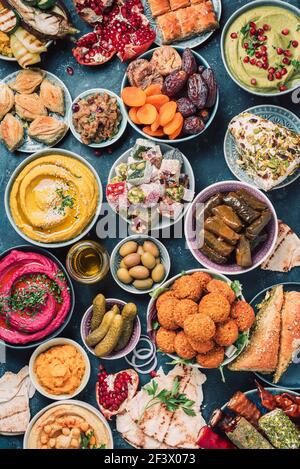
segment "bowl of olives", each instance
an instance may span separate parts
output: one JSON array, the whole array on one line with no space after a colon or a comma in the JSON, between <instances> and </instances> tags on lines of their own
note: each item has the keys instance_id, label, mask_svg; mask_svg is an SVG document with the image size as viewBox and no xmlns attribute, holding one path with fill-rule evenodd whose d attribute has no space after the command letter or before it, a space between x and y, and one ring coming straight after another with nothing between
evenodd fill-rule
<instances>
[{"instance_id":1,"label":"bowl of olives","mask_svg":"<svg viewBox=\"0 0 300 469\"><path fill-rule=\"evenodd\" d=\"M119 286L126 291L135 294L144 294L149 293L160 286L168 277L170 269L170 258L167 249L159 240L147 235L133 235L124 239L116 245L111 255L110 266L111 272L114 279Z\"/></svg>"}]
</instances>

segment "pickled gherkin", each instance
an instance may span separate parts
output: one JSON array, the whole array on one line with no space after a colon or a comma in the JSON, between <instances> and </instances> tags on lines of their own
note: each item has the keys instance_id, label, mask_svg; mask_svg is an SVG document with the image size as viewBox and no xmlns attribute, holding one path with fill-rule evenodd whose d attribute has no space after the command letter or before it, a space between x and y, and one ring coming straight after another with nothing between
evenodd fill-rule
<instances>
[{"instance_id":1,"label":"pickled gherkin","mask_svg":"<svg viewBox=\"0 0 300 469\"><path fill-rule=\"evenodd\" d=\"M128 343L132 335L134 322L135 318L137 314L137 309L136 305L132 303L129 303L124 306L121 315L123 319L123 327L121 335L117 344L114 350L117 351L122 350Z\"/></svg>"},{"instance_id":2,"label":"pickled gherkin","mask_svg":"<svg viewBox=\"0 0 300 469\"><path fill-rule=\"evenodd\" d=\"M90 333L86 338L86 342L88 346L94 346L100 342L106 335L107 334L113 320L115 316L119 313L119 309L117 305L114 305L112 309L104 315L103 319L99 327Z\"/></svg>"},{"instance_id":3,"label":"pickled gherkin","mask_svg":"<svg viewBox=\"0 0 300 469\"><path fill-rule=\"evenodd\" d=\"M99 294L94 298L93 303L93 309L91 321L91 331L94 331L101 323L105 314L106 310L106 301L104 296L105 295Z\"/></svg>"},{"instance_id":4,"label":"pickled gherkin","mask_svg":"<svg viewBox=\"0 0 300 469\"><path fill-rule=\"evenodd\" d=\"M122 315L116 314L113 318L107 333L103 339L99 342L95 348L95 352L96 356L101 357L108 355L114 350L117 344L122 333L124 321Z\"/></svg>"}]
</instances>

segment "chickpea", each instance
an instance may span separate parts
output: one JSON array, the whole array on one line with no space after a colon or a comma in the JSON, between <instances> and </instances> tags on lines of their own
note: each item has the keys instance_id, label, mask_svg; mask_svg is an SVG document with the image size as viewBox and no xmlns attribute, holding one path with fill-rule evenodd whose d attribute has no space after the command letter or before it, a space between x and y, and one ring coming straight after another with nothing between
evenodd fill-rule
<instances>
[{"instance_id":1,"label":"chickpea","mask_svg":"<svg viewBox=\"0 0 300 469\"><path fill-rule=\"evenodd\" d=\"M95 436L92 436L90 440L90 446L94 446L96 444L96 440Z\"/></svg>"},{"instance_id":2,"label":"chickpea","mask_svg":"<svg viewBox=\"0 0 300 469\"><path fill-rule=\"evenodd\" d=\"M69 436L71 432L69 428L63 428L62 430L62 434L66 436Z\"/></svg>"},{"instance_id":3,"label":"chickpea","mask_svg":"<svg viewBox=\"0 0 300 469\"><path fill-rule=\"evenodd\" d=\"M47 425L44 427L44 431L46 434L50 434L52 429L51 425Z\"/></svg>"},{"instance_id":4,"label":"chickpea","mask_svg":"<svg viewBox=\"0 0 300 469\"><path fill-rule=\"evenodd\" d=\"M89 428L89 426L87 422L83 422L80 424L80 428L83 432L87 432Z\"/></svg>"},{"instance_id":5,"label":"chickpea","mask_svg":"<svg viewBox=\"0 0 300 469\"><path fill-rule=\"evenodd\" d=\"M71 441L70 446L73 448L78 448L80 444L79 440L75 438L72 438Z\"/></svg>"},{"instance_id":6,"label":"chickpea","mask_svg":"<svg viewBox=\"0 0 300 469\"><path fill-rule=\"evenodd\" d=\"M47 435L42 435L40 439L41 443L44 445L48 443L48 439Z\"/></svg>"},{"instance_id":7,"label":"chickpea","mask_svg":"<svg viewBox=\"0 0 300 469\"><path fill-rule=\"evenodd\" d=\"M77 437L81 436L80 435L80 430L78 428L74 428L73 430L72 428L72 436Z\"/></svg>"},{"instance_id":8,"label":"chickpea","mask_svg":"<svg viewBox=\"0 0 300 469\"><path fill-rule=\"evenodd\" d=\"M56 444L56 439L54 438L50 438L49 442L48 444L50 448L54 448Z\"/></svg>"}]
</instances>

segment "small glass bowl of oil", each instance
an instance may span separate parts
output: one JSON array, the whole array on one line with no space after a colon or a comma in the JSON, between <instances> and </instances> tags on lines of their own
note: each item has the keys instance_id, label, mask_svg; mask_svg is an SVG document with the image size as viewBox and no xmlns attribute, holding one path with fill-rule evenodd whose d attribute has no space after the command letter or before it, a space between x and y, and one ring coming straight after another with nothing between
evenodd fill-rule
<instances>
[{"instance_id":1,"label":"small glass bowl of oil","mask_svg":"<svg viewBox=\"0 0 300 469\"><path fill-rule=\"evenodd\" d=\"M106 249L102 245L94 241L86 240L84 241L79 241L71 247L67 255L66 262L66 267L68 272L71 276L73 278L79 282L87 284L92 284L103 280L106 276L109 270L109 255Z\"/></svg>"}]
</instances>

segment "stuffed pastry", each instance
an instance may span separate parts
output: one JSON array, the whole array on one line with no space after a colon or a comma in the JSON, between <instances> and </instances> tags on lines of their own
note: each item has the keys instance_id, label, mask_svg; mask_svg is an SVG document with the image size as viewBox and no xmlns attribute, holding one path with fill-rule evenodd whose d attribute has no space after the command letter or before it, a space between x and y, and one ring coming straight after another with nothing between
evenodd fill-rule
<instances>
[{"instance_id":1,"label":"stuffed pastry","mask_svg":"<svg viewBox=\"0 0 300 469\"><path fill-rule=\"evenodd\" d=\"M53 145L61 139L65 134L67 130L67 125L62 121L50 116L40 116L35 118L33 122L30 125L28 131L28 135L35 140L50 146Z\"/></svg>"},{"instance_id":2,"label":"stuffed pastry","mask_svg":"<svg viewBox=\"0 0 300 469\"><path fill-rule=\"evenodd\" d=\"M29 95L27 94L17 94L15 97L15 106L16 112L19 116L21 118L25 120L31 121L35 119L35 118L39 116L43 116L47 115L47 110L42 101L40 97L35 93Z\"/></svg>"},{"instance_id":3,"label":"stuffed pastry","mask_svg":"<svg viewBox=\"0 0 300 469\"><path fill-rule=\"evenodd\" d=\"M12 113L8 113L1 122L0 127L0 136L5 145L7 146L8 150L13 151L20 147L23 143L24 137L24 129L21 121L16 118Z\"/></svg>"},{"instance_id":4,"label":"stuffed pastry","mask_svg":"<svg viewBox=\"0 0 300 469\"><path fill-rule=\"evenodd\" d=\"M46 79L41 83L40 92L40 96L45 106L49 111L60 114L60 115L64 116L65 112L65 106L64 91L61 86L53 83L50 80Z\"/></svg>"},{"instance_id":5,"label":"stuffed pastry","mask_svg":"<svg viewBox=\"0 0 300 469\"><path fill-rule=\"evenodd\" d=\"M45 74L42 70L34 69L29 69L27 70L23 70L19 72L16 78L13 82L9 83L10 88L19 93L24 94L32 94L41 83L44 78Z\"/></svg>"},{"instance_id":6,"label":"stuffed pastry","mask_svg":"<svg viewBox=\"0 0 300 469\"><path fill-rule=\"evenodd\" d=\"M8 85L1 83L0 86L0 120L11 110L14 105L15 101L14 93L12 91L9 87Z\"/></svg>"}]
</instances>

